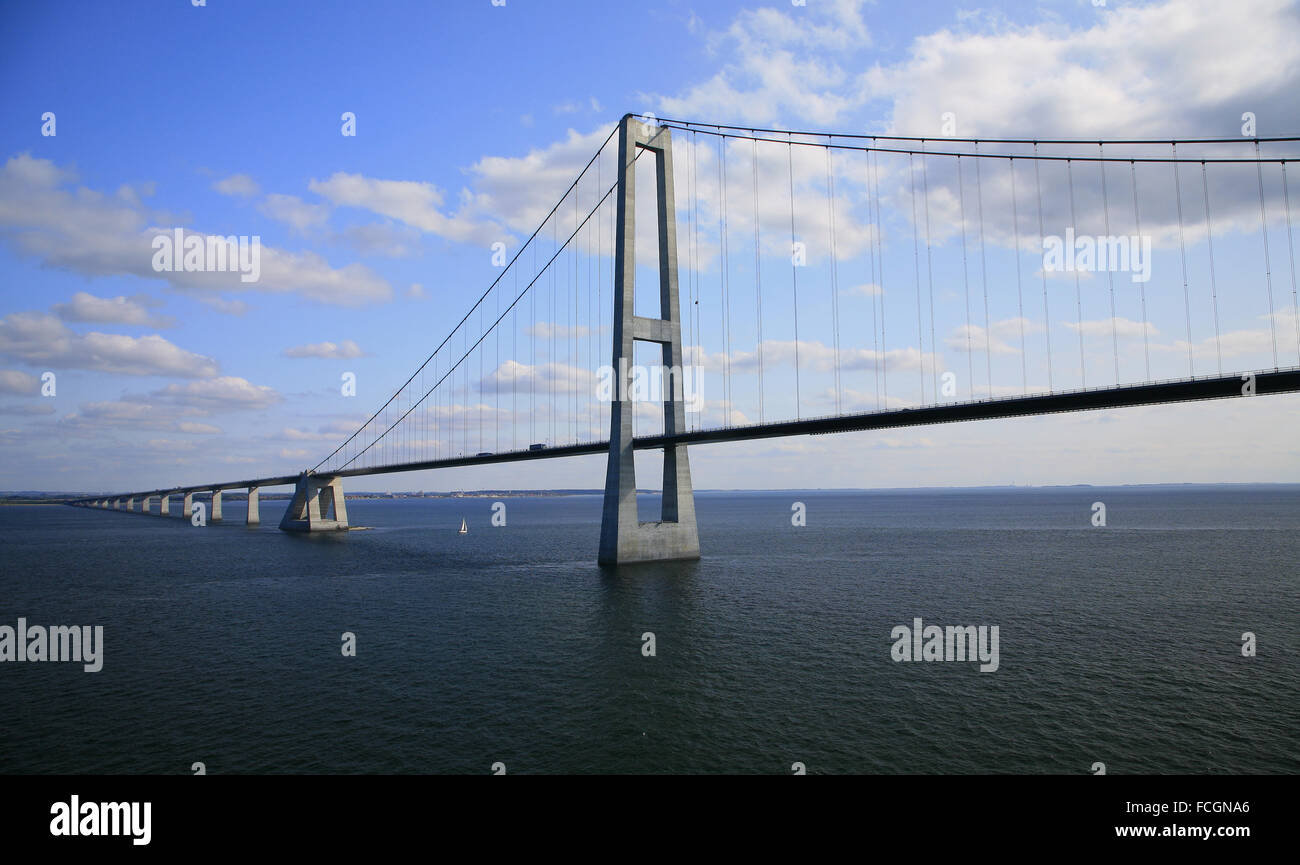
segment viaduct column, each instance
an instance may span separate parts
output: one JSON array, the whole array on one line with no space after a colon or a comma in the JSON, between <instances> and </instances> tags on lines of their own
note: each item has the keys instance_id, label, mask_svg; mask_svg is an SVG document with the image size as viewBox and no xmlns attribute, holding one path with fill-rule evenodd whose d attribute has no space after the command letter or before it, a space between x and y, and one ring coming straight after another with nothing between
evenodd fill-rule
<instances>
[{"instance_id":1,"label":"viaduct column","mask_svg":"<svg viewBox=\"0 0 1300 865\"><path fill-rule=\"evenodd\" d=\"M211 513L209 517L210 522L222 522L222 490L213 490L211 500Z\"/></svg>"},{"instance_id":2,"label":"viaduct column","mask_svg":"<svg viewBox=\"0 0 1300 865\"><path fill-rule=\"evenodd\" d=\"M246 525L260 525L259 487L251 487L248 489L247 506L247 514Z\"/></svg>"}]
</instances>

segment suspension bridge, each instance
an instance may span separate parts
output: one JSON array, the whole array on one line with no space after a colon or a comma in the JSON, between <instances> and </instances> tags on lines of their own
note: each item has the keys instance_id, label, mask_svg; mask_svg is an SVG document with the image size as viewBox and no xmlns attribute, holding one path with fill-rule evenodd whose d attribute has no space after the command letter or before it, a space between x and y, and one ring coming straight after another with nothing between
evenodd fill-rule
<instances>
[{"instance_id":1,"label":"suspension bridge","mask_svg":"<svg viewBox=\"0 0 1300 865\"><path fill-rule=\"evenodd\" d=\"M78 500L73 505L169 515L174 496L187 519L198 497L209 497L208 520L221 521L223 491L248 490L247 524L260 522L259 490L290 485L295 491L279 527L289 532L347 529L343 478L589 454L608 454L599 562L610 564L700 557L688 446L1300 391L1300 314L1288 166L1300 157L1299 137L1136 140L961 139L782 131L626 115L456 325L367 421L312 468L288 475L140 491ZM660 519L640 519L634 453L663 451Z\"/></svg>"}]
</instances>

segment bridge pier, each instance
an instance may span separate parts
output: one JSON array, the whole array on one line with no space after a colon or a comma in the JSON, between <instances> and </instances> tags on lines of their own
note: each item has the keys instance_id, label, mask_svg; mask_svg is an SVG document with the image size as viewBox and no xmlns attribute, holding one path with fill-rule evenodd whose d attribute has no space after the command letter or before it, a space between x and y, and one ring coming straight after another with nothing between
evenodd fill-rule
<instances>
[{"instance_id":1,"label":"bridge pier","mask_svg":"<svg viewBox=\"0 0 1300 865\"><path fill-rule=\"evenodd\" d=\"M664 448L661 519L649 522L640 522L637 507L633 436L634 402L630 397L629 369L634 363L635 341L659 343L668 376L663 408L665 436L686 431L679 297L671 134L667 128L650 128L629 114L623 118L619 132L619 162L615 262L613 361L617 385L611 404L611 430L599 558L599 563L611 565L664 560L699 559L700 553L687 446L679 443ZM633 165L639 147L656 155L660 315L657 319L635 316L635 171Z\"/></svg>"},{"instance_id":2,"label":"bridge pier","mask_svg":"<svg viewBox=\"0 0 1300 865\"><path fill-rule=\"evenodd\" d=\"M162 494L160 497L160 507L159 516L169 516L170 507L169 506L170 494Z\"/></svg>"},{"instance_id":3,"label":"bridge pier","mask_svg":"<svg viewBox=\"0 0 1300 865\"><path fill-rule=\"evenodd\" d=\"M135 499L134 497L128 497L126 501L126 506L125 510L128 512L133 512Z\"/></svg>"},{"instance_id":4,"label":"bridge pier","mask_svg":"<svg viewBox=\"0 0 1300 865\"><path fill-rule=\"evenodd\" d=\"M181 517L187 520L191 518L193 514L193 493L186 492L183 497L182 512Z\"/></svg>"},{"instance_id":5,"label":"bridge pier","mask_svg":"<svg viewBox=\"0 0 1300 865\"><path fill-rule=\"evenodd\" d=\"M345 530L349 527L341 478L322 477L304 472L298 480L293 497L279 525L281 531L306 532Z\"/></svg>"},{"instance_id":6,"label":"bridge pier","mask_svg":"<svg viewBox=\"0 0 1300 865\"><path fill-rule=\"evenodd\" d=\"M147 515L151 513L153 496L147 495L143 497L141 514L142 513Z\"/></svg>"},{"instance_id":7,"label":"bridge pier","mask_svg":"<svg viewBox=\"0 0 1300 865\"><path fill-rule=\"evenodd\" d=\"M246 526L260 525L259 487L249 487L247 497L247 511Z\"/></svg>"},{"instance_id":8,"label":"bridge pier","mask_svg":"<svg viewBox=\"0 0 1300 865\"><path fill-rule=\"evenodd\" d=\"M211 497L211 512L209 516L209 522L215 523L222 521L222 490L213 490Z\"/></svg>"}]
</instances>

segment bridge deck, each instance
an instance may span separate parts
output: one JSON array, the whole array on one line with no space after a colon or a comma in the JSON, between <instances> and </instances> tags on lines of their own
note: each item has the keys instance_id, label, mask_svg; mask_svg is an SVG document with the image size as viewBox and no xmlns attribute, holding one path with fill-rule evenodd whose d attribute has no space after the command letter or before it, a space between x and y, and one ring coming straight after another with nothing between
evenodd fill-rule
<instances>
[{"instance_id":1,"label":"bridge deck","mask_svg":"<svg viewBox=\"0 0 1300 865\"><path fill-rule=\"evenodd\" d=\"M1190 379L1034 395L969 401L922 407L868 412L779 422L697 430L674 435L642 436L633 440L637 450L662 448L674 444L704 444L801 435L814 435L1135 406L1241 397L1243 381L1239 373L1230 376ZM608 440L589 443L552 447L539 451L517 451L345 470L334 474L345 477L535 459L607 453ZM1256 396L1300 391L1300 367L1254 373Z\"/></svg>"},{"instance_id":2,"label":"bridge deck","mask_svg":"<svg viewBox=\"0 0 1300 865\"><path fill-rule=\"evenodd\" d=\"M707 444L799 435L815 435L1147 405L1242 397L1243 374L1219 376L950 403L928 406L691 431L675 435L642 436L634 439L634 449L656 449L675 444ZM534 449L342 470L329 476L352 477L443 468L607 453L608 440ZM297 474L222 483L168 488L107 496L96 496L93 500L291 485L298 480ZM1300 367L1254 372L1256 396L1300 391Z\"/></svg>"}]
</instances>

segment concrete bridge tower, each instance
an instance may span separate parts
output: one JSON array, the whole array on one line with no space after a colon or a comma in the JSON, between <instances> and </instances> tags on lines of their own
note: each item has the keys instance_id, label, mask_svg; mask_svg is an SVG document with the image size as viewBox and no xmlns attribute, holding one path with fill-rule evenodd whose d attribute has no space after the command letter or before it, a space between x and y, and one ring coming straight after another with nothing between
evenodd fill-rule
<instances>
[{"instance_id":1,"label":"concrete bridge tower","mask_svg":"<svg viewBox=\"0 0 1300 865\"><path fill-rule=\"evenodd\" d=\"M698 559L700 554L687 445L672 445L664 448L662 513L659 521L641 522L638 517L633 443L633 403L630 397L630 376L636 340L657 343L662 347L662 362L666 369L663 406L665 435L686 431L679 296L671 134L668 128L646 124L631 114L622 118L619 132L612 362L617 386L612 397L610 443L599 558L601 564L620 564L661 560ZM635 162L640 150L640 158L653 157L655 162L660 310L658 319L634 315L636 269Z\"/></svg>"}]
</instances>

